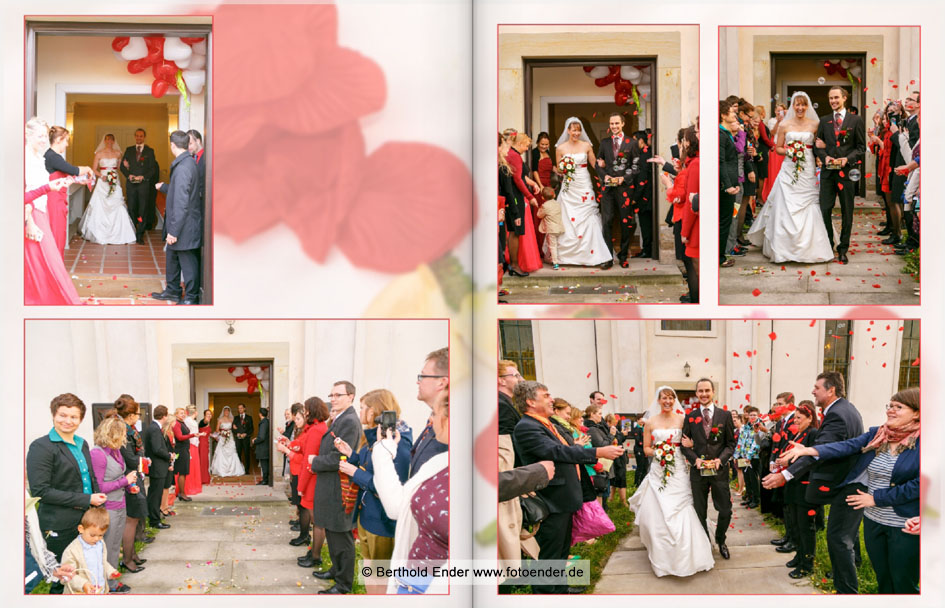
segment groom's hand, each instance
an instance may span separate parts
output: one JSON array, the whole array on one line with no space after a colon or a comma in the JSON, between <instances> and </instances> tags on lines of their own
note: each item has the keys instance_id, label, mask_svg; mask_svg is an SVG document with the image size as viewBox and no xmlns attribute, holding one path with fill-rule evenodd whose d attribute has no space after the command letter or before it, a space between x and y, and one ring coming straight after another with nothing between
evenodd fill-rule
<instances>
[{"instance_id":1,"label":"groom's hand","mask_svg":"<svg viewBox=\"0 0 945 608\"><path fill-rule=\"evenodd\" d=\"M835 160L834 158L830 156L826 156L825 158L825 162L828 166Z\"/></svg>"},{"instance_id":2,"label":"groom's hand","mask_svg":"<svg viewBox=\"0 0 945 608\"><path fill-rule=\"evenodd\" d=\"M159 183L155 184L155 189L159 191L164 184L163 182L157 182Z\"/></svg>"},{"instance_id":3,"label":"groom's hand","mask_svg":"<svg viewBox=\"0 0 945 608\"><path fill-rule=\"evenodd\" d=\"M605 161L601 158L600 157L597 161L598 167L603 168L605 167Z\"/></svg>"},{"instance_id":4,"label":"groom's hand","mask_svg":"<svg viewBox=\"0 0 945 608\"><path fill-rule=\"evenodd\" d=\"M702 469L704 465L704 461L700 458L696 458L695 463L696 468L698 469Z\"/></svg>"},{"instance_id":5,"label":"groom's hand","mask_svg":"<svg viewBox=\"0 0 945 608\"><path fill-rule=\"evenodd\" d=\"M169 234L170 235L167 235L166 241L168 245L172 245L176 243L178 239L174 236Z\"/></svg>"},{"instance_id":6,"label":"groom's hand","mask_svg":"<svg viewBox=\"0 0 945 608\"><path fill-rule=\"evenodd\" d=\"M786 482L786 481L782 473L771 473L763 478L762 482L762 486L766 489L774 489L783 486Z\"/></svg>"}]
</instances>

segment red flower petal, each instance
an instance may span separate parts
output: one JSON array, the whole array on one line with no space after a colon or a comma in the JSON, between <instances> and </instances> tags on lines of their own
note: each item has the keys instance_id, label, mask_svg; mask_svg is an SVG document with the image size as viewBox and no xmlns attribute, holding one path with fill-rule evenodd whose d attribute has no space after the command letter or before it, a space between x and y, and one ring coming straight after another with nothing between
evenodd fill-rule
<instances>
[{"instance_id":1,"label":"red flower petal","mask_svg":"<svg viewBox=\"0 0 945 608\"><path fill-rule=\"evenodd\" d=\"M769 339L774 340L778 337L777 336L776 332L772 332L768 334Z\"/></svg>"},{"instance_id":2,"label":"red flower petal","mask_svg":"<svg viewBox=\"0 0 945 608\"><path fill-rule=\"evenodd\" d=\"M756 297L757 297L762 293L760 289L756 288L752 291L752 295Z\"/></svg>"}]
</instances>

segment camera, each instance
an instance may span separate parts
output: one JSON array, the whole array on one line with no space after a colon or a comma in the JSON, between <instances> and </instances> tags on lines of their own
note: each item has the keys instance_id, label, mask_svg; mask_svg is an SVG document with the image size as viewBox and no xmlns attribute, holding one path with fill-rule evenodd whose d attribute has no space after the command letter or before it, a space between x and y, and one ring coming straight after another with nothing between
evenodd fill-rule
<instances>
[{"instance_id":1,"label":"camera","mask_svg":"<svg viewBox=\"0 0 945 608\"><path fill-rule=\"evenodd\" d=\"M381 437L386 436L387 431L395 429L397 422L397 413L392 410L386 410L381 413L381 415L375 418L375 422L380 428Z\"/></svg>"}]
</instances>

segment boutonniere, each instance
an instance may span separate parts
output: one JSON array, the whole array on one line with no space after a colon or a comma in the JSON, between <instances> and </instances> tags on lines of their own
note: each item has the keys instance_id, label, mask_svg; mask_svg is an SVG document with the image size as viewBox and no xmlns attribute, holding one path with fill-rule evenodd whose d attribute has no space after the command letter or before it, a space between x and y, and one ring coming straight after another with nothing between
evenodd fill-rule
<instances>
[{"instance_id":1,"label":"boutonniere","mask_svg":"<svg viewBox=\"0 0 945 608\"><path fill-rule=\"evenodd\" d=\"M846 143L846 141L848 137L848 131L844 129L838 131L837 135L837 139L838 143Z\"/></svg>"},{"instance_id":2,"label":"boutonniere","mask_svg":"<svg viewBox=\"0 0 945 608\"><path fill-rule=\"evenodd\" d=\"M709 440L718 441L721 437L721 428L717 425L715 425L710 428Z\"/></svg>"}]
</instances>

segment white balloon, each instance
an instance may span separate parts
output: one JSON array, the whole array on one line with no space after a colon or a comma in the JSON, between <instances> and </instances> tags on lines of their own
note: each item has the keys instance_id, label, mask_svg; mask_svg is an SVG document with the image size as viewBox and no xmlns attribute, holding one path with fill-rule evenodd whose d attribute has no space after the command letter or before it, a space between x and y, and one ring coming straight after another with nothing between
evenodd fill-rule
<instances>
[{"instance_id":1,"label":"white balloon","mask_svg":"<svg viewBox=\"0 0 945 608\"><path fill-rule=\"evenodd\" d=\"M148 50L147 45L143 37L130 37L129 42L120 52L122 59L128 61L142 59L148 55Z\"/></svg>"},{"instance_id":2,"label":"white balloon","mask_svg":"<svg viewBox=\"0 0 945 608\"><path fill-rule=\"evenodd\" d=\"M639 94L641 98L649 97L651 90L651 84L640 84L637 88Z\"/></svg>"},{"instance_id":3,"label":"white balloon","mask_svg":"<svg viewBox=\"0 0 945 608\"><path fill-rule=\"evenodd\" d=\"M125 61L123 57L122 58L121 53L113 50L113 54L117 60L123 62Z\"/></svg>"},{"instance_id":4,"label":"white balloon","mask_svg":"<svg viewBox=\"0 0 945 608\"><path fill-rule=\"evenodd\" d=\"M263 380L259 382L263 390L268 392L270 384L268 380Z\"/></svg>"},{"instance_id":5,"label":"white balloon","mask_svg":"<svg viewBox=\"0 0 945 608\"><path fill-rule=\"evenodd\" d=\"M191 56L189 66L188 64L187 69L194 70L199 70L203 69L206 65L206 55L201 55L194 52ZM183 68L185 66L179 66Z\"/></svg>"},{"instance_id":6,"label":"white balloon","mask_svg":"<svg viewBox=\"0 0 945 608\"><path fill-rule=\"evenodd\" d=\"M191 46L193 53L206 56L207 54L207 42L205 38L199 42L192 45Z\"/></svg>"},{"instance_id":7,"label":"white balloon","mask_svg":"<svg viewBox=\"0 0 945 608\"><path fill-rule=\"evenodd\" d=\"M637 76L636 78L630 79L630 82L635 85L638 85L642 83L642 76Z\"/></svg>"},{"instance_id":8,"label":"white balloon","mask_svg":"<svg viewBox=\"0 0 945 608\"><path fill-rule=\"evenodd\" d=\"M247 369L254 375L258 375L261 371L261 367L259 366L251 366Z\"/></svg>"},{"instance_id":9,"label":"white balloon","mask_svg":"<svg viewBox=\"0 0 945 608\"><path fill-rule=\"evenodd\" d=\"M257 376L262 380L268 380L270 376L270 371L269 367L266 367L262 368L261 373Z\"/></svg>"},{"instance_id":10,"label":"white balloon","mask_svg":"<svg viewBox=\"0 0 945 608\"><path fill-rule=\"evenodd\" d=\"M835 65L839 63L840 61L840 59L828 59L828 60L830 63Z\"/></svg>"},{"instance_id":11,"label":"white balloon","mask_svg":"<svg viewBox=\"0 0 945 608\"><path fill-rule=\"evenodd\" d=\"M849 69L850 75L851 73L854 77L858 77L861 76L862 72L862 66L858 65L856 65Z\"/></svg>"},{"instance_id":12,"label":"white balloon","mask_svg":"<svg viewBox=\"0 0 945 608\"><path fill-rule=\"evenodd\" d=\"M640 84L647 84L651 82L651 76L649 72L647 71L648 72L644 72L640 79Z\"/></svg>"},{"instance_id":13,"label":"white balloon","mask_svg":"<svg viewBox=\"0 0 945 608\"><path fill-rule=\"evenodd\" d=\"M242 376L244 372L242 367L237 367L231 372L230 373L234 378Z\"/></svg>"},{"instance_id":14,"label":"white balloon","mask_svg":"<svg viewBox=\"0 0 945 608\"><path fill-rule=\"evenodd\" d=\"M193 51L191 46L181 41L180 37L166 37L163 49L164 59L175 62L187 59L192 55Z\"/></svg>"},{"instance_id":15,"label":"white balloon","mask_svg":"<svg viewBox=\"0 0 945 608\"><path fill-rule=\"evenodd\" d=\"M191 66L192 62L193 54L191 56L184 59L179 59L174 62L180 69L187 69Z\"/></svg>"},{"instance_id":16,"label":"white balloon","mask_svg":"<svg viewBox=\"0 0 945 608\"><path fill-rule=\"evenodd\" d=\"M840 61L840 65L845 69L848 69L851 65L851 63L845 59Z\"/></svg>"},{"instance_id":17,"label":"white balloon","mask_svg":"<svg viewBox=\"0 0 945 608\"><path fill-rule=\"evenodd\" d=\"M625 65L620 67L620 75L622 79L631 81L632 83L635 79L639 79L641 76L641 72L637 69L632 66Z\"/></svg>"},{"instance_id":18,"label":"white balloon","mask_svg":"<svg viewBox=\"0 0 945 608\"><path fill-rule=\"evenodd\" d=\"M204 70L191 70L183 70L182 77L189 91L193 94L200 94L204 87L206 80L206 76Z\"/></svg>"},{"instance_id":19,"label":"white balloon","mask_svg":"<svg viewBox=\"0 0 945 608\"><path fill-rule=\"evenodd\" d=\"M604 77L609 75L610 71L607 66L596 66L588 73L590 77L595 79Z\"/></svg>"}]
</instances>

